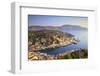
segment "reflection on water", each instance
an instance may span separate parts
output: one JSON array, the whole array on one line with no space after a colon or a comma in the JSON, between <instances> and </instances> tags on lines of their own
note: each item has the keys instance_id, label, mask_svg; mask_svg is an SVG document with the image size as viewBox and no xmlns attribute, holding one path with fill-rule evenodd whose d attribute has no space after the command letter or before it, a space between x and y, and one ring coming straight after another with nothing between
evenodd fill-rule
<instances>
[{"instance_id":1,"label":"reflection on water","mask_svg":"<svg viewBox=\"0 0 100 76\"><path fill-rule=\"evenodd\" d=\"M67 46L61 47L53 49L51 49L43 51L43 52L51 55L55 55L59 53L68 51L82 48L88 48L88 30L72 30L74 31L70 30L66 31L63 30L63 32L67 32L72 34L75 35L76 38L80 40L81 41L76 44L74 44Z\"/></svg>"}]
</instances>

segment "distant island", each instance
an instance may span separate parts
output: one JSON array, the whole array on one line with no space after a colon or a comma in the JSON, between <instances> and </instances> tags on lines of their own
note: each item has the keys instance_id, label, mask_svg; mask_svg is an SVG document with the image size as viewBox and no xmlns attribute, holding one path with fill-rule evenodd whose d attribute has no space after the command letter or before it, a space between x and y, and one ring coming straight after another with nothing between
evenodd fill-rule
<instances>
[{"instance_id":1,"label":"distant island","mask_svg":"<svg viewBox=\"0 0 100 76\"><path fill-rule=\"evenodd\" d=\"M66 25L58 26L46 26L34 25L28 27L28 29L29 31L36 30L48 29L51 30L49 29L54 30L60 30L58 31L65 30L87 30L87 28L79 26L80 25L76 25L64 24Z\"/></svg>"}]
</instances>

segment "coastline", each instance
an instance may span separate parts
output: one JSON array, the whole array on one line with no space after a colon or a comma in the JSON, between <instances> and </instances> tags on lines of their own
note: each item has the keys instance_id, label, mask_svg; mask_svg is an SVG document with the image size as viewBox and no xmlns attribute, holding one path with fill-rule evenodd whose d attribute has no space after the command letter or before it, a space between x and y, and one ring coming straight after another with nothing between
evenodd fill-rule
<instances>
[{"instance_id":1,"label":"coastline","mask_svg":"<svg viewBox=\"0 0 100 76\"><path fill-rule=\"evenodd\" d=\"M80 58L78 59L83 58L87 58L88 56L88 50L86 48L80 49L82 48L74 50L67 51L69 52L60 53L56 55L49 55L45 53L37 52L28 52L28 57L29 61L38 60L51 60L64 59L75 59Z\"/></svg>"},{"instance_id":2,"label":"coastline","mask_svg":"<svg viewBox=\"0 0 100 76\"><path fill-rule=\"evenodd\" d=\"M42 47L38 46L37 47L37 48L33 46L29 48L29 51L33 51L36 52L37 51L41 51L46 49L50 49L62 47L67 46L72 44L76 44L80 41L78 40L76 40L73 36L73 38L66 42L65 42L58 44L54 44L46 46L40 46Z\"/></svg>"}]
</instances>

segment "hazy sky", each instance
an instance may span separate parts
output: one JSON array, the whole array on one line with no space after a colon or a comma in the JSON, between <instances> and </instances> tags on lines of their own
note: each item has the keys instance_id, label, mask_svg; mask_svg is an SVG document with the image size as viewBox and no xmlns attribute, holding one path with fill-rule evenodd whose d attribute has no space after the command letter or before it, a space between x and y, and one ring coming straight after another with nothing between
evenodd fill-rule
<instances>
[{"instance_id":1,"label":"hazy sky","mask_svg":"<svg viewBox=\"0 0 100 76\"><path fill-rule=\"evenodd\" d=\"M88 17L84 17L74 16L54 16L40 15L28 15L28 22L29 26L39 25L40 26L59 26L67 24L76 25L83 26L81 27L86 27L87 29L88 25Z\"/></svg>"}]
</instances>

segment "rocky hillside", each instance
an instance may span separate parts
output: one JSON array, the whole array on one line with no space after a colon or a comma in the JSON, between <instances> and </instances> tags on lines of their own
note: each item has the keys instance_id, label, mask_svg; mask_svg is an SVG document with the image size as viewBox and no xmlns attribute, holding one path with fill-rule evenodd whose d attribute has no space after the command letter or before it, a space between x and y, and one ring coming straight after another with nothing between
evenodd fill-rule
<instances>
[{"instance_id":1,"label":"rocky hillside","mask_svg":"<svg viewBox=\"0 0 100 76\"><path fill-rule=\"evenodd\" d=\"M28 45L29 49L28 47L29 51L37 51L45 49L59 47L71 44L79 42L74 38L74 36L72 34L66 33L59 31L55 30L51 30L43 29L44 30L33 31L29 31L28 34Z\"/></svg>"}]
</instances>

